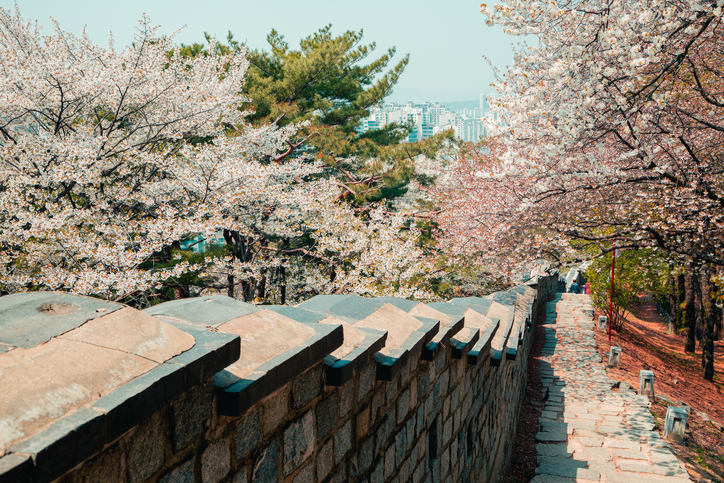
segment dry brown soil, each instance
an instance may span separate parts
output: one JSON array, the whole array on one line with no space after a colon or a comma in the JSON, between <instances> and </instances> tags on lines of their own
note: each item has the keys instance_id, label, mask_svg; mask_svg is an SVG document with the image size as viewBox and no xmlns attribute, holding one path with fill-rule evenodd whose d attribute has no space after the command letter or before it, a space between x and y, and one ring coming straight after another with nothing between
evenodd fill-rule
<instances>
[{"instance_id":1,"label":"dry brown soil","mask_svg":"<svg viewBox=\"0 0 724 483\"><path fill-rule=\"evenodd\" d=\"M687 440L682 444L671 443L672 448L685 463L693 480L724 481L724 433L721 428L724 423L724 341L716 341L715 346L715 374L713 382L704 380L701 359L701 348L698 343L694 354L684 352L684 336L667 333L667 327L650 297L642 296L641 303L635 314L629 316L621 332L612 332L611 345L605 333L597 332L596 339L599 351L607 362L610 345L622 347L621 365L618 369L608 369L608 376L613 379L628 382L635 389L639 388L639 370L652 370L655 375L655 393L669 398L675 405L684 404L693 409L687 421ZM658 399L650 408L657 422L657 428L663 433L663 424L668 402ZM705 413L713 422L708 422L700 413Z\"/></svg>"}]
</instances>

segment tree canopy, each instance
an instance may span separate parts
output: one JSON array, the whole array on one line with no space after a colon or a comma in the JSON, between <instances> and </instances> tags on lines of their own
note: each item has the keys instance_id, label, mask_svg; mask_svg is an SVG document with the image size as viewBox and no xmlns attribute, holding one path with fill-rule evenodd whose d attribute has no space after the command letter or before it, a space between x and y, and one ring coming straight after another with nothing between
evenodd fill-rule
<instances>
[{"instance_id":1,"label":"tree canopy","mask_svg":"<svg viewBox=\"0 0 724 483\"><path fill-rule=\"evenodd\" d=\"M471 169L481 192L496 184L500 191L496 208L473 202L480 210L468 219L483 215L510 236L497 239L530 247L529 258L560 252L559 243L574 238L599 247L599 254L610 251L614 239L626 247L657 247L670 253L724 265L721 249L724 209L724 186L721 181L724 107L721 100L724 77L720 69L724 57L720 8L714 4L651 0L645 1L526 4L508 0L482 9L491 21L515 35L539 35L538 45L520 44L514 63L497 86L501 95L490 103L501 121L488 126L495 140L478 159L489 158ZM480 233L473 223L468 223L469 233Z\"/></svg>"},{"instance_id":2,"label":"tree canopy","mask_svg":"<svg viewBox=\"0 0 724 483\"><path fill-rule=\"evenodd\" d=\"M350 204L340 202L341 187L321 161L301 151L289 154L315 123L305 116L274 120L259 113L252 120L244 87L249 65L244 47L219 46L212 38L208 49L179 47L144 16L138 24L133 44L122 49L96 46L87 36L74 36L57 26L53 35L46 36L24 21L16 7L15 13L0 9L0 77L0 291L67 290L145 305L166 297L195 295L205 288L224 289L250 300L283 300L286 290L296 299L319 292L398 293L408 296L417 292L419 275L429 268L418 243L419 231L402 216L371 205L362 215ZM221 233L226 243L198 257L179 248L181 240L218 239ZM378 66L354 73L363 84Z\"/></svg>"}]
</instances>

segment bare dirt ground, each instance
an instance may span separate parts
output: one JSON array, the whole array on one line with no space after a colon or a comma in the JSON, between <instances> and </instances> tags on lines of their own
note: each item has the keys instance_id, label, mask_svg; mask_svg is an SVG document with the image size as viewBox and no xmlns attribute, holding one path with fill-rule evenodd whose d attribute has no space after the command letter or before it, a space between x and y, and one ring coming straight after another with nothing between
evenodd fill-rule
<instances>
[{"instance_id":1,"label":"bare dirt ground","mask_svg":"<svg viewBox=\"0 0 724 483\"><path fill-rule=\"evenodd\" d=\"M613 379L628 382L634 388L639 388L639 370L652 370L655 375L655 394L665 396L676 405L684 404L692 409L687 421L688 436L683 444L671 443L672 447L679 458L686 462L687 468L693 480L724 481L724 433L721 426L724 422L724 341L715 342L715 374L713 382L704 380L701 362L701 349L697 343L696 354L684 353L684 337L666 333L667 326L657 312L655 304L648 296L641 296L642 303L635 314L629 316L620 333L613 332L610 344L607 335L601 331L596 334L596 341L603 358L607 362L610 345L619 346L623 350L619 369L608 369L608 376ZM668 403L658 398L651 410L657 422L657 429L663 432L664 419ZM713 422L706 421L707 416Z\"/></svg>"}]
</instances>

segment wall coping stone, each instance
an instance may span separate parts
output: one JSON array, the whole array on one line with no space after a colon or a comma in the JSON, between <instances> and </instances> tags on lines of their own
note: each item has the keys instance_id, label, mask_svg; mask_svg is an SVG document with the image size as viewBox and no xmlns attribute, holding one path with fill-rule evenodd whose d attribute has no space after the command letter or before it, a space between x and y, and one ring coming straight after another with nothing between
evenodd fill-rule
<instances>
[{"instance_id":1,"label":"wall coping stone","mask_svg":"<svg viewBox=\"0 0 724 483\"><path fill-rule=\"evenodd\" d=\"M5 345L0 352L6 352L15 347L28 349L36 346L75 328L90 320L105 316L124 307L124 305L90 297L60 292L27 292L7 295L0 297L0 342Z\"/></svg>"},{"instance_id":2,"label":"wall coping stone","mask_svg":"<svg viewBox=\"0 0 724 483\"><path fill-rule=\"evenodd\" d=\"M12 444L0 459L0 481L15 481L31 479L35 482L51 481L65 473L137 425L187 390L207 380L239 357L239 337L228 334L189 330L176 324L169 324L193 341L193 345L183 352L157 364L149 370L123 383L87 406L72 408L63 415L52 420L49 425ZM127 320L142 320L147 316L124 305L72 294L56 292L34 292L0 297L0 318L3 328L14 332L16 328L6 315L16 316L20 322L31 320L29 330L34 331L37 324L47 320L47 327L40 329L40 337L28 337L26 341L51 340L63 340L64 334L83 327L88 322L110 316L109 323L95 325L91 340L112 340ZM121 308L127 311L124 317L115 317Z\"/></svg>"},{"instance_id":3,"label":"wall coping stone","mask_svg":"<svg viewBox=\"0 0 724 483\"><path fill-rule=\"evenodd\" d=\"M466 356L479 340L480 336L480 328L469 328L470 334L467 340L460 340L456 337L450 338L451 352L452 359L461 359Z\"/></svg>"},{"instance_id":4,"label":"wall coping stone","mask_svg":"<svg viewBox=\"0 0 724 483\"><path fill-rule=\"evenodd\" d=\"M480 337L478 341L472 349L468 353L467 363L472 365L476 365L486 358L486 356L490 355L492 365L494 352L491 348L492 344L492 341L500 327L500 320L496 318L491 317L492 323Z\"/></svg>"},{"instance_id":5,"label":"wall coping stone","mask_svg":"<svg viewBox=\"0 0 724 483\"><path fill-rule=\"evenodd\" d=\"M312 366L321 361L343 344L343 329L341 325L323 324L305 324L314 331L313 335L301 343L269 359L257 367L250 373L241 378L226 370L220 371L216 374L208 375L214 378L213 383L218 392L219 413L228 416L237 416L241 414L257 402L274 392Z\"/></svg>"},{"instance_id":6,"label":"wall coping stone","mask_svg":"<svg viewBox=\"0 0 724 483\"><path fill-rule=\"evenodd\" d=\"M374 354L385 346L388 332L364 327L353 327L364 334L364 340L360 343L348 354L342 358L338 358L330 354L324 357L325 371L325 383L334 386L340 386L347 382L366 366L374 358ZM279 305L264 306L265 307L302 323L315 324L331 317L327 313L311 311L303 308Z\"/></svg>"},{"instance_id":7,"label":"wall coping stone","mask_svg":"<svg viewBox=\"0 0 724 483\"><path fill-rule=\"evenodd\" d=\"M390 350L387 355L380 352L375 353L375 358L377 362L377 380L390 381L397 374L407 361L409 353L421 351L423 347L427 345L438 332L440 328L440 322L437 320L418 317L414 317L422 322L422 326L419 330L412 331L405 341L397 348Z\"/></svg>"},{"instance_id":8,"label":"wall coping stone","mask_svg":"<svg viewBox=\"0 0 724 483\"><path fill-rule=\"evenodd\" d=\"M153 316L196 339L194 346L129 381L93 403L54 421L32 437L15 444L0 460L0 481L48 481L62 476L81 463L110 448L116 440L136 437L127 431L157 417L164 407L186 397L188 392L204 382L204 419L214 414L236 417L245 414L264 416L260 432L257 419L257 445L273 435L278 454L280 437L295 421L279 419L277 410L284 411L286 397L261 402L273 393L291 396L289 385L314 373L311 381L316 388L316 417L331 408L345 428L360 425L385 440L384 472L406 480L415 464L406 469L401 461L408 452L420 454L418 449L409 449L422 430L416 428L433 415L441 418L436 434L439 439L438 471L462 440L461 428L472 423L463 419L481 409L490 391L515 372L468 369L468 365L482 365L488 357L492 367L529 353L538 293L532 287L540 281L547 290L564 284L553 276L542 279L483 297L464 297L445 302L428 304L392 297L367 298L349 295L322 295L296 307L251 305L222 295L179 300L146 309L144 316ZM246 475L271 450L273 467L279 457L270 446L249 454L244 461L230 461L235 475ZM510 428L510 422L493 422L487 435L473 436L473 449ZM488 479L505 465L501 445L493 456L475 455L486 460ZM244 351L253 351L257 340L261 349L234 370L245 334L249 336ZM299 480L309 464L287 468L285 455L284 475ZM230 434L216 431L204 434L198 450L203 451L208 438L228 438ZM364 411L347 421L351 401L358 400ZM105 315L126 306L100 301ZM372 396L357 395L357 383L347 384L359 373L361 391L374 391ZM0 355L16 348L0 337ZM508 398L514 390L504 384L498 397ZM346 452L344 445L333 450L335 462ZM380 422L380 412L391 400L390 413ZM156 473L168 475L175 460ZM511 411L490 408L497 418ZM329 447L336 448L342 440L336 435ZM398 382L375 386L374 379ZM336 469L347 475L347 463ZM222 426L239 420L220 419ZM422 366L411 358L431 361ZM274 344L276 334L282 334L279 346ZM459 385L475 389L466 394ZM276 436L268 432L278 423ZM344 388L322 388L321 383Z\"/></svg>"}]
</instances>

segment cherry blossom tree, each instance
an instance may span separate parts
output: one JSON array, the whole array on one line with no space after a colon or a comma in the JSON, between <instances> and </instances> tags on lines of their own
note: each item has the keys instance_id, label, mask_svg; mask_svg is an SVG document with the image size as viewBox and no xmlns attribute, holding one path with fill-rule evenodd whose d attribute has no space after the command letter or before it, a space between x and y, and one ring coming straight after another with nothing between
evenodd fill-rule
<instances>
[{"instance_id":1,"label":"cherry blossom tree","mask_svg":"<svg viewBox=\"0 0 724 483\"><path fill-rule=\"evenodd\" d=\"M56 27L53 35L42 35L37 25L23 20L16 7L15 11L0 10L0 137L0 291L67 290L129 301L132 294L146 294L183 275L196 273L255 286L257 295L266 296L260 289L272 269L292 272L283 280L302 295L315 288L369 292L405 288L425 266L414 246L415 231L402 230L402 221L373 211L362 217L338 202L339 187L335 180L319 176L321 165L303 157L277 162L300 125L248 124L241 88L248 65L244 50L223 54L212 46L206 56L182 57L171 36L161 36L145 15L139 22L132 45L119 50L95 45L86 35L75 36ZM224 252L192 262L157 263L160 255L190 236L208 237L223 230L245 240L238 252L257 254L247 259ZM300 252L285 242L302 236L316 240Z\"/></svg>"},{"instance_id":2,"label":"cherry blossom tree","mask_svg":"<svg viewBox=\"0 0 724 483\"><path fill-rule=\"evenodd\" d=\"M668 252L724 266L721 246L724 209L721 145L724 128L722 96L722 42L721 5L715 2L664 1L580 2L520 2L511 0L480 7L491 23L501 25L509 34L536 36L538 43L518 45L515 62L498 82L499 96L490 100L498 120L487 127L496 141L485 149L490 162L470 168L469 200L463 211L444 215L458 218L459 233L494 238L488 246L499 245L504 249L530 247L529 258L555 252L562 240L575 239L597 244L601 253L611 250L613 239L628 247L656 246ZM513 237L492 236L491 225ZM476 216L487 220L483 226Z\"/></svg>"},{"instance_id":3,"label":"cherry blossom tree","mask_svg":"<svg viewBox=\"0 0 724 483\"><path fill-rule=\"evenodd\" d=\"M158 37L146 16L140 21L133 46L120 52L94 45L86 36L76 37L56 27L55 36L41 36L38 26L24 22L16 8L15 12L0 11L0 43L3 81L0 86L0 116L2 139L2 163L0 167L0 205L2 256L2 283L7 291L41 286L50 289L66 288L83 293L122 293L133 288L144 288L193 267L181 265L170 271L141 271L137 265L166 244L188 232L212 230L220 220L203 207L203 195L186 182L200 166L181 161L181 151L196 137L220 138L225 130L221 121L235 124L242 119L236 90L246 67L242 58L207 57L192 64L182 62L170 46L171 38ZM283 134L268 130L263 147L272 150Z\"/></svg>"},{"instance_id":4,"label":"cherry blossom tree","mask_svg":"<svg viewBox=\"0 0 724 483\"><path fill-rule=\"evenodd\" d=\"M504 0L494 5L480 5L490 24L500 25L511 35L536 36L537 43L518 45L514 63L498 82L499 96L490 102L500 121L487 126L496 140L488 148L489 163L474 167L472 193L466 210L479 217L484 216L511 237L495 237L490 241L497 251L527 248L527 259L555 252L554 247L565 241L597 247L597 256L612 250L616 240L624 248L652 247L665 251L677 265L711 264L724 267L722 248L724 201L722 144L724 134L722 11L724 2L677 0L562 2L524 2ZM458 221L458 233L478 233L474 218L469 214Z\"/></svg>"},{"instance_id":5,"label":"cherry blossom tree","mask_svg":"<svg viewBox=\"0 0 724 483\"><path fill-rule=\"evenodd\" d=\"M652 246L724 266L720 251L724 202L721 182L723 117L721 61L722 51L721 5L714 2L665 1L629 2L510 2L481 7L491 23L500 24L512 35L537 35L538 45L520 45L514 65L498 88L502 96L492 101L504 122L489 126L502 145L494 175L521 180L521 172L532 186L522 204L547 220L547 227L567 237L598 242L603 250L610 249L610 241L616 239L628 246ZM553 198L561 209L555 210L546 202Z\"/></svg>"}]
</instances>

